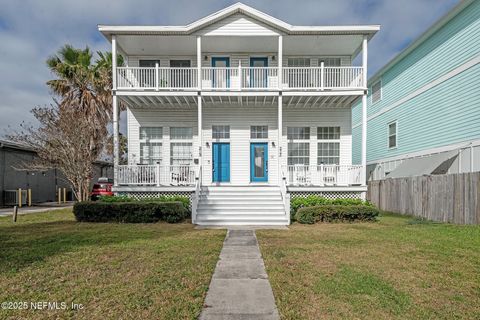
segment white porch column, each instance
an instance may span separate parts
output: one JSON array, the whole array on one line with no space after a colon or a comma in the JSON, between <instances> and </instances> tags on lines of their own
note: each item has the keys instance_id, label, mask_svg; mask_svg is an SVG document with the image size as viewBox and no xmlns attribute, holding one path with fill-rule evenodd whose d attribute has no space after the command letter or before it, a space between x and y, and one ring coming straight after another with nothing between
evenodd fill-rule
<instances>
[{"instance_id":1,"label":"white porch column","mask_svg":"<svg viewBox=\"0 0 480 320\"><path fill-rule=\"evenodd\" d=\"M197 122L198 130L198 135L199 151L198 149L199 155L199 166L202 166L202 160L203 140L202 135L203 131L202 128L203 124L202 117L202 97L199 92L197 99L198 99L198 113L197 118L198 124Z\"/></svg>"},{"instance_id":2,"label":"white porch column","mask_svg":"<svg viewBox=\"0 0 480 320\"><path fill-rule=\"evenodd\" d=\"M112 94L112 98L113 126L113 143L114 175L114 186L118 186L118 176L119 154L119 118L118 105L116 93L116 84L117 52L116 37L114 34L112 37Z\"/></svg>"},{"instance_id":3,"label":"white porch column","mask_svg":"<svg viewBox=\"0 0 480 320\"><path fill-rule=\"evenodd\" d=\"M201 82L202 78L201 71L201 65L202 61L201 52L201 36L197 36L196 41L197 41L196 46L197 44L197 84L198 90L201 90L202 87Z\"/></svg>"},{"instance_id":4,"label":"white porch column","mask_svg":"<svg viewBox=\"0 0 480 320\"><path fill-rule=\"evenodd\" d=\"M367 91L369 90L365 90L362 99L362 130L361 151L362 151L361 155L362 171L363 175L362 180L362 185L366 185L367 174L366 170L367 156L366 150L367 146ZM367 43L368 39L366 34L363 39L362 46L362 57L363 75L364 87L367 87L367 70L368 52Z\"/></svg>"},{"instance_id":5,"label":"white porch column","mask_svg":"<svg viewBox=\"0 0 480 320\"><path fill-rule=\"evenodd\" d=\"M279 90L282 90L283 86L283 36L281 35L279 35L278 40L278 82L279 80L278 86Z\"/></svg>"},{"instance_id":6,"label":"white porch column","mask_svg":"<svg viewBox=\"0 0 480 320\"><path fill-rule=\"evenodd\" d=\"M280 184L281 186L283 177L282 172L282 156L283 150L281 150L282 146L283 116L283 99L282 94L280 91L278 98L278 123L277 128L278 126L277 149L278 173L279 181L279 186Z\"/></svg>"}]
</instances>

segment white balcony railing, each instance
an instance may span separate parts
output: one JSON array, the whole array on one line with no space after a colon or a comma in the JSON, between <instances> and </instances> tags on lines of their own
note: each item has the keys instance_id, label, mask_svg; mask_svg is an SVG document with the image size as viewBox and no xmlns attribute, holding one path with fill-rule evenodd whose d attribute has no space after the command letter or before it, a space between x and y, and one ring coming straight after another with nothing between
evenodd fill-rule
<instances>
[{"instance_id":1,"label":"white balcony railing","mask_svg":"<svg viewBox=\"0 0 480 320\"><path fill-rule=\"evenodd\" d=\"M283 169L286 172L287 184L291 186L339 186L360 185L362 182L362 165L290 165Z\"/></svg>"},{"instance_id":2,"label":"white balcony railing","mask_svg":"<svg viewBox=\"0 0 480 320\"><path fill-rule=\"evenodd\" d=\"M137 89L168 90L173 90L177 89L186 90L192 90L198 87L197 83L198 81L197 76L198 72L198 68L171 68L139 67L117 67L117 89Z\"/></svg>"},{"instance_id":3,"label":"white balcony railing","mask_svg":"<svg viewBox=\"0 0 480 320\"><path fill-rule=\"evenodd\" d=\"M134 185L157 186L194 186L197 168L197 166L180 166L172 165L168 166L158 165L120 165L116 168L118 169L117 177L118 181L117 185Z\"/></svg>"},{"instance_id":4,"label":"white balcony railing","mask_svg":"<svg viewBox=\"0 0 480 320\"><path fill-rule=\"evenodd\" d=\"M313 89L317 90L332 89L363 88L363 67L285 67L283 73L283 89L296 89L300 90Z\"/></svg>"},{"instance_id":5,"label":"white balcony railing","mask_svg":"<svg viewBox=\"0 0 480 320\"><path fill-rule=\"evenodd\" d=\"M279 82L279 69L275 67L202 67L201 72L201 86L198 86L198 68L124 67L117 67L117 89L167 90L196 90L200 89L226 91L275 90L280 89ZM282 90L308 90L363 89L363 67L283 67Z\"/></svg>"}]
</instances>

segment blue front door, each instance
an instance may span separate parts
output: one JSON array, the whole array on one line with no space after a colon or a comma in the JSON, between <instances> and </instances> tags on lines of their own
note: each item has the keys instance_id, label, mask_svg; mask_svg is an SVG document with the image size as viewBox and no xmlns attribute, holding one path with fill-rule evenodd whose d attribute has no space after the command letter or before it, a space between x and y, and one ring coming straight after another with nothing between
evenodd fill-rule
<instances>
[{"instance_id":1,"label":"blue front door","mask_svg":"<svg viewBox=\"0 0 480 320\"><path fill-rule=\"evenodd\" d=\"M250 161L251 177L252 182L268 182L268 143L251 143L250 153L251 153Z\"/></svg>"},{"instance_id":2,"label":"blue front door","mask_svg":"<svg viewBox=\"0 0 480 320\"><path fill-rule=\"evenodd\" d=\"M267 69L255 69L256 68L264 68L268 67L268 58L260 58L256 57L258 58L250 58L250 67L254 68L254 69L250 69L250 88L266 88L267 86L268 76Z\"/></svg>"},{"instance_id":3,"label":"blue front door","mask_svg":"<svg viewBox=\"0 0 480 320\"><path fill-rule=\"evenodd\" d=\"M213 143L213 151L212 168L213 182L230 182L230 143Z\"/></svg>"},{"instance_id":4,"label":"blue front door","mask_svg":"<svg viewBox=\"0 0 480 320\"><path fill-rule=\"evenodd\" d=\"M228 69L219 69L212 71L212 84L213 88L230 88L230 74ZM212 67L221 68L230 68L230 61L229 57L212 57Z\"/></svg>"}]
</instances>

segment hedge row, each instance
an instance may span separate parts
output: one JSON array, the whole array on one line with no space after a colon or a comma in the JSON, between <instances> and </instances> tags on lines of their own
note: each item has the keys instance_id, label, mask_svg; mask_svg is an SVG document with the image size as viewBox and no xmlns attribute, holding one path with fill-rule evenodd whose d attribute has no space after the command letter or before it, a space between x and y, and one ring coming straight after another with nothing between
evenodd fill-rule
<instances>
[{"instance_id":1,"label":"hedge row","mask_svg":"<svg viewBox=\"0 0 480 320\"><path fill-rule=\"evenodd\" d=\"M190 215L191 213L191 209L190 198L186 196L170 195L165 195L156 197L152 197L137 199L124 195L120 195L116 196L103 196L99 198L99 202L114 203L137 202L181 202Z\"/></svg>"},{"instance_id":2,"label":"hedge row","mask_svg":"<svg viewBox=\"0 0 480 320\"><path fill-rule=\"evenodd\" d=\"M154 223L160 221L165 221L171 223L181 222L188 217L188 212L182 203L177 201L173 202L109 202L79 202L74 205L73 211L77 221L86 222L110 222L133 223Z\"/></svg>"},{"instance_id":3,"label":"hedge row","mask_svg":"<svg viewBox=\"0 0 480 320\"><path fill-rule=\"evenodd\" d=\"M295 215L295 219L300 223L305 224L312 224L318 222L343 222L366 221L375 221L379 214L379 210L373 206L359 205L353 205L349 206L341 205L321 205L319 206L306 207L299 209Z\"/></svg>"}]
</instances>

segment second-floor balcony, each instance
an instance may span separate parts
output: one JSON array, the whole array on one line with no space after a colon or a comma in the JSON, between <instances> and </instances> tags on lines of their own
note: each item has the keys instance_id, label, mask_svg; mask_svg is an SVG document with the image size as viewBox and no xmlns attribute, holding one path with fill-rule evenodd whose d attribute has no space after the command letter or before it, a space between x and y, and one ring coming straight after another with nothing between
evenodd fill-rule
<instances>
[{"instance_id":1,"label":"second-floor balcony","mask_svg":"<svg viewBox=\"0 0 480 320\"><path fill-rule=\"evenodd\" d=\"M202 90L207 91L276 91L280 90L303 91L313 90L317 91L328 90L357 90L365 88L363 73L365 68L356 66L334 67L326 67L322 65L318 67L232 67L204 67L200 68L192 67L179 68L171 67L117 67L117 90L186 91Z\"/></svg>"}]
</instances>

